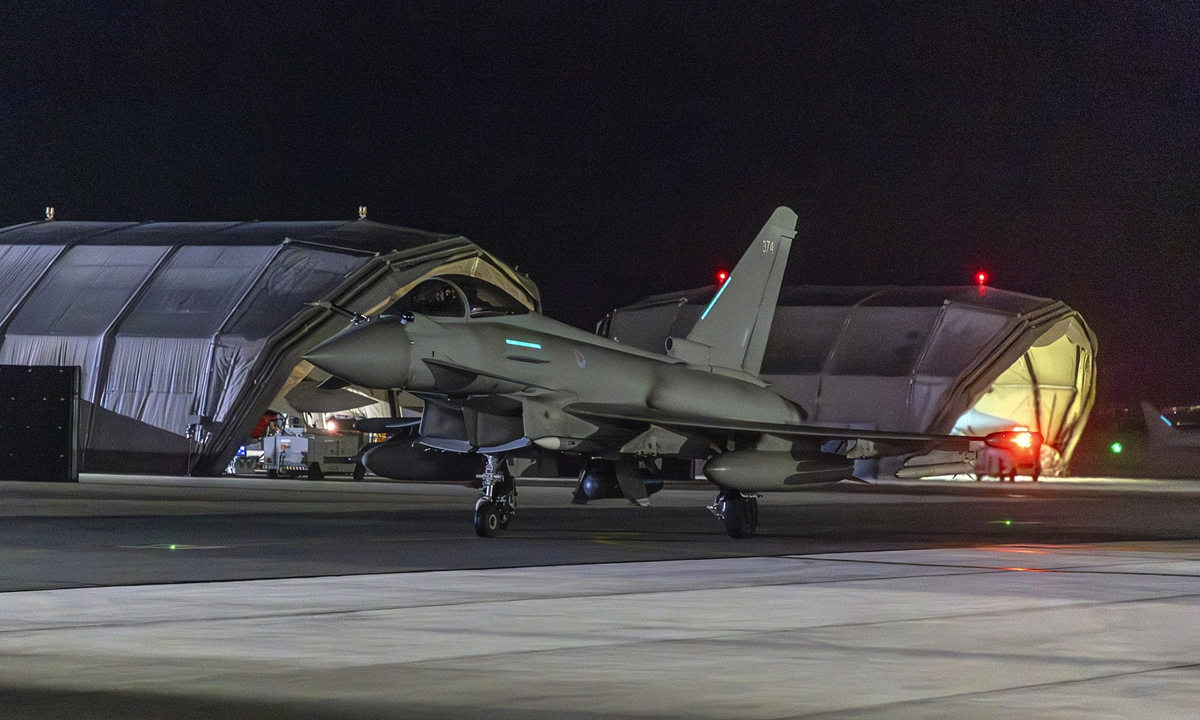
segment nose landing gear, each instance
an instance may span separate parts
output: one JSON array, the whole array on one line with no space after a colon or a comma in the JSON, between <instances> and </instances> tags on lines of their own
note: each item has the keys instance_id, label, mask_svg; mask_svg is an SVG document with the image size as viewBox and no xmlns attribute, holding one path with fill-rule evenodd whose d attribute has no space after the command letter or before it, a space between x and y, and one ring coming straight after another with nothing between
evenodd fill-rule
<instances>
[{"instance_id":1,"label":"nose landing gear","mask_svg":"<svg viewBox=\"0 0 1200 720\"><path fill-rule=\"evenodd\" d=\"M733 538L746 538L754 535L757 527L759 514L758 509L757 496L747 496L737 491L723 488L713 504L707 507L711 512L723 521L728 535Z\"/></svg>"},{"instance_id":2,"label":"nose landing gear","mask_svg":"<svg viewBox=\"0 0 1200 720\"><path fill-rule=\"evenodd\" d=\"M477 501L474 520L476 534L481 537L495 537L498 532L507 528L515 512L514 500L516 495L515 483L505 466L502 457L488 454L484 471L479 477L482 482L481 492L482 497Z\"/></svg>"}]
</instances>

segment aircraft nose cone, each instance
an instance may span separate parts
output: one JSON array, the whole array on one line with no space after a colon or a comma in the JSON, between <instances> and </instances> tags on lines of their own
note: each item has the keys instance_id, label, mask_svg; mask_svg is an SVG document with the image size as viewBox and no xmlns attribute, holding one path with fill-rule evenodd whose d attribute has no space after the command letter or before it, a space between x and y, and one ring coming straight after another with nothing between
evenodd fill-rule
<instances>
[{"instance_id":1,"label":"aircraft nose cone","mask_svg":"<svg viewBox=\"0 0 1200 720\"><path fill-rule=\"evenodd\" d=\"M349 328L310 350L303 358L317 367L354 384L369 388L386 389L405 387L408 379L411 343L402 325L386 317Z\"/></svg>"}]
</instances>

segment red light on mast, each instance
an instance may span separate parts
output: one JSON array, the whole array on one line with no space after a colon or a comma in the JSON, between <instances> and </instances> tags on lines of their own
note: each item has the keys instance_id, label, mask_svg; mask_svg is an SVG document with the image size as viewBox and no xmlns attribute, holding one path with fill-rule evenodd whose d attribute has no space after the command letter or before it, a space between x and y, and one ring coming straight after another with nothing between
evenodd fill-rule
<instances>
[{"instance_id":1,"label":"red light on mast","mask_svg":"<svg viewBox=\"0 0 1200 720\"><path fill-rule=\"evenodd\" d=\"M717 283L719 286L724 284L727 280L729 276L728 272L724 270L719 270L716 274Z\"/></svg>"}]
</instances>

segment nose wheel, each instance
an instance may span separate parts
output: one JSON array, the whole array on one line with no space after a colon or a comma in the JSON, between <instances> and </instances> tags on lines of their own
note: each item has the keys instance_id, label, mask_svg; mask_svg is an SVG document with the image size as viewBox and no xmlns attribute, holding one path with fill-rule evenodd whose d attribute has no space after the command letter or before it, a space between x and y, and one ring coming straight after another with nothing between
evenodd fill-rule
<instances>
[{"instance_id":1,"label":"nose wheel","mask_svg":"<svg viewBox=\"0 0 1200 720\"><path fill-rule=\"evenodd\" d=\"M476 533L481 537L495 537L499 531L507 528L511 521L513 510L510 506L501 505L482 499L476 509L474 522Z\"/></svg>"},{"instance_id":2,"label":"nose wheel","mask_svg":"<svg viewBox=\"0 0 1200 720\"><path fill-rule=\"evenodd\" d=\"M746 496L739 492L725 489L721 491L716 500L708 509L721 519L729 536L733 538L746 538L754 535L757 528L759 512L756 496Z\"/></svg>"},{"instance_id":3,"label":"nose wheel","mask_svg":"<svg viewBox=\"0 0 1200 720\"><path fill-rule=\"evenodd\" d=\"M514 499L516 495L515 483L507 471L500 456L488 455L484 472L479 477L482 482L481 493L482 497L477 501L474 520L476 534L481 537L494 537L509 526L515 511Z\"/></svg>"}]
</instances>

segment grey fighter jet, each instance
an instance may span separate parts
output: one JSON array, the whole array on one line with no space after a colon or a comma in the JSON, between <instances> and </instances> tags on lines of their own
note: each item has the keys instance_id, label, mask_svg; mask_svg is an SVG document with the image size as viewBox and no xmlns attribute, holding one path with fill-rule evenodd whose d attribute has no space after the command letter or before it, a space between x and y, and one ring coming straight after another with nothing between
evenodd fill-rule
<instances>
[{"instance_id":1,"label":"grey fighter jet","mask_svg":"<svg viewBox=\"0 0 1200 720\"><path fill-rule=\"evenodd\" d=\"M694 460L704 460L703 475L720 490L712 509L734 538L753 535L758 521L757 494L852 477L854 458L938 448L958 450L1010 441L1004 437L977 438L860 430L808 425L805 409L777 394L758 376L798 216L782 206L775 211L686 338L668 338L665 355L642 351L536 314L475 277L451 276L426 279L381 317L356 324L310 351L305 359L336 376L362 387L404 389L426 400L417 442L387 443L370 452L425 453L435 450L483 455L482 494L476 505L476 533L489 538L507 526L513 514L514 485L503 456L542 449L579 453L586 459L576 498L617 496L645 506L655 482L646 475L667 460L690 469ZM426 456L413 461L429 468Z\"/></svg>"}]
</instances>

